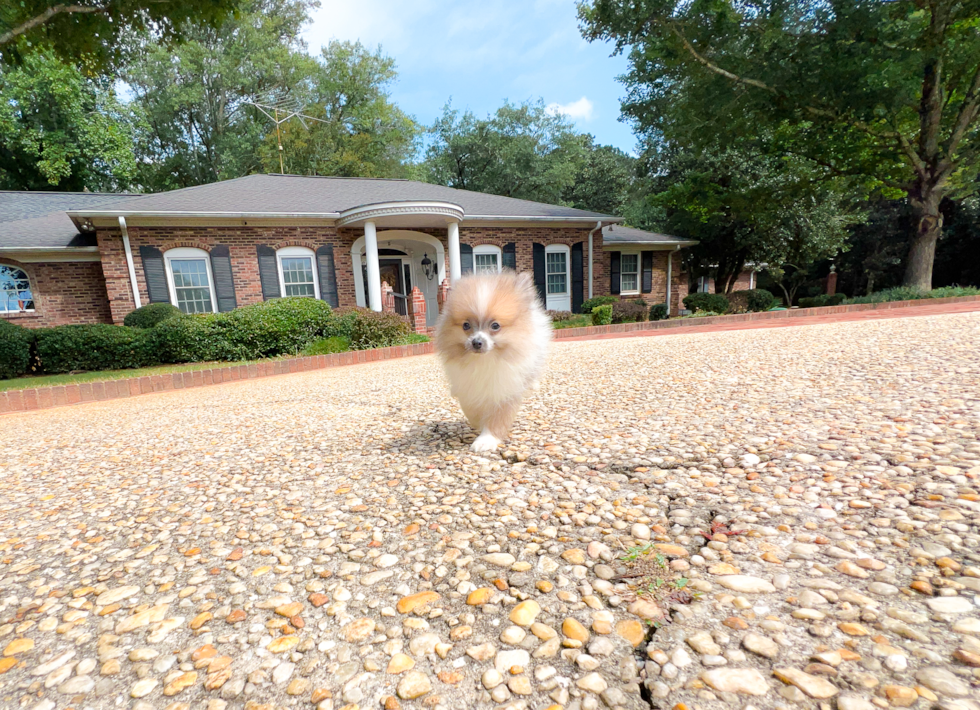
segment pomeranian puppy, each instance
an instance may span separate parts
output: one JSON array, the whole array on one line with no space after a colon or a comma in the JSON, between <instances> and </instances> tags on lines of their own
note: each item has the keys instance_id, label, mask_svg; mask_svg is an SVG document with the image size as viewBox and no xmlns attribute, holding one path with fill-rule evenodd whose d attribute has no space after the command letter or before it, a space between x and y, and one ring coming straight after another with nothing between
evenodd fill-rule
<instances>
[{"instance_id":1,"label":"pomeranian puppy","mask_svg":"<svg viewBox=\"0 0 980 710\"><path fill-rule=\"evenodd\" d=\"M502 273L473 275L460 279L452 289L436 327L434 343L448 377L452 396L458 400L470 426L479 433L471 447L474 452L492 451L507 437L526 390L537 387L543 371L552 334L551 323L540 302L530 275L507 270Z\"/></svg>"}]
</instances>

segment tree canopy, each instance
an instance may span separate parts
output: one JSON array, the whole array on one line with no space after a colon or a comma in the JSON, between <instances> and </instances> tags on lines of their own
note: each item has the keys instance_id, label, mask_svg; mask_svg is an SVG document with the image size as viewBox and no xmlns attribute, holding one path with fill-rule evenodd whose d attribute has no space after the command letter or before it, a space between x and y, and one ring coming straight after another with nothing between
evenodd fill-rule
<instances>
[{"instance_id":1,"label":"tree canopy","mask_svg":"<svg viewBox=\"0 0 980 710\"><path fill-rule=\"evenodd\" d=\"M136 171L129 117L126 108L119 103L109 81L83 77L72 65L66 64L48 50L29 54L19 66L7 67L0 74L0 94L4 99L0 104L0 189L17 190L72 190L113 191L129 187Z\"/></svg>"},{"instance_id":2,"label":"tree canopy","mask_svg":"<svg viewBox=\"0 0 980 710\"><path fill-rule=\"evenodd\" d=\"M597 0L579 5L583 31L588 39L611 39L618 50L629 50L628 96L622 108L643 136L688 148L753 138L772 155L801 157L820 169L825 180L851 175L908 200L917 227L911 234L904 281L907 285L930 289L935 248L944 221L939 206L943 198L974 189L980 149L977 124L980 106L980 3L976 0L902 0L828 4L811 0L775 3L755 1Z\"/></svg>"},{"instance_id":3,"label":"tree canopy","mask_svg":"<svg viewBox=\"0 0 980 710\"><path fill-rule=\"evenodd\" d=\"M187 30L199 23L216 24L238 6L238 0L87 0L14 0L0 4L0 62L21 59L38 47L49 47L60 57L70 62L82 60L93 70L99 72L121 65L139 45L138 35L150 34L165 42L181 39Z\"/></svg>"}]
</instances>

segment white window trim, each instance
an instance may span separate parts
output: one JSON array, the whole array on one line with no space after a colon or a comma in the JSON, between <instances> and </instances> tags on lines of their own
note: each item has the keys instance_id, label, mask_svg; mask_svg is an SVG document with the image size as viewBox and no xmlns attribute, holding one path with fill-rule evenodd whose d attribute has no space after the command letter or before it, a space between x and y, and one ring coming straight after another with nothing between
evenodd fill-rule
<instances>
[{"instance_id":1,"label":"white window trim","mask_svg":"<svg viewBox=\"0 0 980 710\"><path fill-rule=\"evenodd\" d=\"M697 293L708 293L710 288L710 276L699 276L697 284Z\"/></svg>"},{"instance_id":2,"label":"white window trim","mask_svg":"<svg viewBox=\"0 0 980 710\"><path fill-rule=\"evenodd\" d=\"M620 251L620 276L621 284L620 295L638 295L641 293L642 285L641 281L642 277L642 253L638 251ZM637 261L636 280L636 288L628 290L622 288L622 275L625 273L635 273L633 272L625 272L622 267L622 256L636 256Z\"/></svg>"},{"instance_id":3,"label":"white window trim","mask_svg":"<svg viewBox=\"0 0 980 710\"><path fill-rule=\"evenodd\" d=\"M566 289L565 293L570 297L572 285L571 282L571 269L570 246L562 244L553 244L545 246L545 254L554 253L564 253L566 257L565 261ZM547 295L547 257L545 263L545 290Z\"/></svg>"},{"instance_id":4,"label":"white window trim","mask_svg":"<svg viewBox=\"0 0 980 710\"><path fill-rule=\"evenodd\" d=\"M502 252L501 248L493 245L481 245L473 247L474 266L474 273L477 273L476 262L476 256L491 254L496 257L497 267L497 271L499 274L502 270Z\"/></svg>"},{"instance_id":5,"label":"white window trim","mask_svg":"<svg viewBox=\"0 0 980 710\"><path fill-rule=\"evenodd\" d=\"M280 293L282 297L286 297L284 276L282 262L282 257L307 257L311 259L315 299L320 300L319 280L315 252L311 249L304 247L284 247L276 251L278 276L280 285Z\"/></svg>"},{"instance_id":6,"label":"white window trim","mask_svg":"<svg viewBox=\"0 0 980 710\"><path fill-rule=\"evenodd\" d=\"M21 272L27 281L28 289L32 296L31 300L35 306L34 308L11 311L8 310L0 311L0 315L8 315L22 313L36 313L37 298L30 275L26 270L21 267L10 264L0 264L1 265Z\"/></svg>"},{"instance_id":7,"label":"white window trim","mask_svg":"<svg viewBox=\"0 0 980 710\"><path fill-rule=\"evenodd\" d=\"M217 312L216 296L209 252L202 249L187 247L180 247L168 250L164 254L164 259L167 279L168 291L170 296L171 304L179 308L177 299L171 262L173 260L203 259L206 266L212 312Z\"/></svg>"}]
</instances>

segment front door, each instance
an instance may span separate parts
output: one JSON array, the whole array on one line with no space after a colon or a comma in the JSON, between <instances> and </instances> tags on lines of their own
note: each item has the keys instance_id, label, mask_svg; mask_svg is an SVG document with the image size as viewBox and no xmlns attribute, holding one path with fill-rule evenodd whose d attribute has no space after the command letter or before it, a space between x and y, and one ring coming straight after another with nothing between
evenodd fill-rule
<instances>
[{"instance_id":1,"label":"front door","mask_svg":"<svg viewBox=\"0 0 980 710\"><path fill-rule=\"evenodd\" d=\"M379 262L380 279L382 283L387 283L392 289L396 296L395 301L396 312L400 315L407 315L407 308L405 287L401 259L387 259L381 258ZM367 290L368 281L367 274L367 268L365 263L362 267L362 283L364 287L364 303L369 304Z\"/></svg>"},{"instance_id":2,"label":"front door","mask_svg":"<svg viewBox=\"0 0 980 710\"><path fill-rule=\"evenodd\" d=\"M569 262L569 251L567 246L561 245L549 245L546 249L546 306L547 310L564 311L571 311L571 304Z\"/></svg>"}]
</instances>

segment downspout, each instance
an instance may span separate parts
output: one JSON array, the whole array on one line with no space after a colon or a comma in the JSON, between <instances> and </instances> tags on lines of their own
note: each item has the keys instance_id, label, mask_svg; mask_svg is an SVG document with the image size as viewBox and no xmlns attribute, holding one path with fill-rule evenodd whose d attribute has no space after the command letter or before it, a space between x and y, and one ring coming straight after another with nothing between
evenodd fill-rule
<instances>
[{"instance_id":1,"label":"downspout","mask_svg":"<svg viewBox=\"0 0 980 710\"><path fill-rule=\"evenodd\" d=\"M600 220L593 229L589 232L588 239L588 297L589 299L593 298L593 235L596 231L601 229L602 225Z\"/></svg>"},{"instance_id":2,"label":"downspout","mask_svg":"<svg viewBox=\"0 0 980 710\"><path fill-rule=\"evenodd\" d=\"M668 264L666 290L666 314L669 318L671 314L672 276L672 256L674 252L680 249L680 245L676 245L674 250L668 252Z\"/></svg>"},{"instance_id":3,"label":"downspout","mask_svg":"<svg viewBox=\"0 0 980 710\"><path fill-rule=\"evenodd\" d=\"M134 301L135 307L139 308L142 306L139 291L131 246L128 234L128 230L125 217L119 215L118 219L121 231L124 248Z\"/></svg>"}]
</instances>

